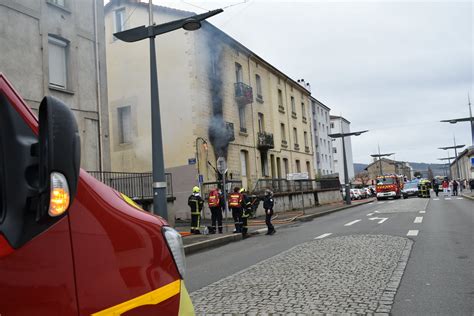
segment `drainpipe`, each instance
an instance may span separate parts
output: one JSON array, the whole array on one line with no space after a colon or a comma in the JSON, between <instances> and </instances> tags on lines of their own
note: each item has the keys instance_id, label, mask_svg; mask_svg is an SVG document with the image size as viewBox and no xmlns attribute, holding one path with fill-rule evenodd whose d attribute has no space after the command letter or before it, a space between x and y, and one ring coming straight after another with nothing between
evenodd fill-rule
<instances>
[{"instance_id":1,"label":"drainpipe","mask_svg":"<svg viewBox=\"0 0 474 316\"><path fill-rule=\"evenodd\" d=\"M97 102L98 118L98 125L99 139L98 143L99 151L99 171L102 172L103 170L103 150L102 145L103 147L102 140L103 135L102 132L102 111L100 83L99 59L99 49L98 34L97 25L98 21L97 12L98 7L97 6L97 1L93 1L94 17L94 30L95 52L95 56L96 78Z\"/></svg>"},{"instance_id":2,"label":"drainpipe","mask_svg":"<svg viewBox=\"0 0 474 316\"><path fill-rule=\"evenodd\" d=\"M258 171L257 152L257 146L255 140L255 133L254 122L253 103L253 99L250 105L252 120L252 133L254 148L254 152L257 180L258 182ZM248 68L249 86L251 86L251 79L250 60L250 55L247 56L248 60ZM250 189L250 185L248 183L248 187L247 190L249 190ZM263 177L263 168L262 170L262 179ZM255 181L254 188L257 183ZM240 156L240 151L239 154Z\"/></svg>"}]
</instances>

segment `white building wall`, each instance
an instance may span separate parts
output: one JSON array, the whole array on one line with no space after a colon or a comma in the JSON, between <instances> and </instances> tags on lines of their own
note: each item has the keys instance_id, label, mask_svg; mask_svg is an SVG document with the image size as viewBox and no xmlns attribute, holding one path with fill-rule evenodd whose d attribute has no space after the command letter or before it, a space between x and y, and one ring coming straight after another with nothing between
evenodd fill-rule
<instances>
[{"instance_id":1,"label":"white building wall","mask_svg":"<svg viewBox=\"0 0 474 316\"><path fill-rule=\"evenodd\" d=\"M332 174L335 172L334 169L332 147L332 139L327 135L331 133L330 126L330 110L316 99L311 100L312 113L313 135L313 143L315 148L314 163L317 173L321 176Z\"/></svg>"},{"instance_id":2,"label":"white building wall","mask_svg":"<svg viewBox=\"0 0 474 316\"><path fill-rule=\"evenodd\" d=\"M334 166L335 172L339 174L339 176L341 183L345 183L344 168L343 157L343 153L342 138L338 138L333 141L333 148L335 148L336 153L333 153L334 161ZM331 130L331 133L346 133L350 132L350 123L346 120L339 117L331 117L331 123L333 123ZM345 142L346 156L348 172L349 181L351 181L354 177L353 155L352 154L351 138L345 138Z\"/></svg>"}]
</instances>

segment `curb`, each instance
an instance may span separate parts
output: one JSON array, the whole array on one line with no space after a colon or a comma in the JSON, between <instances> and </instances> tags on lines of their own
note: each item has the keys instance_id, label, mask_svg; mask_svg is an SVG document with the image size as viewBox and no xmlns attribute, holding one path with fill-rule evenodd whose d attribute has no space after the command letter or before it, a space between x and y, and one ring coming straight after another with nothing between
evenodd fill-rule
<instances>
[{"instance_id":1,"label":"curb","mask_svg":"<svg viewBox=\"0 0 474 316\"><path fill-rule=\"evenodd\" d=\"M242 240L242 234L232 234L230 235L224 236L203 241L184 246L185 255L188 255L207 249L215 248L229 243ZM330 214L335 212L354 207L361 205L367 204L373 202L373 200L369 200L360 203L342 206L337 208L314 214L304 215L295 219L295 221L310 221L315 218ZM250 235L255 235L264 234L268 231L266 227L253 231L249 232ZM282 227L291 224L291 222L280 226L278 227Z\"/></svg>"},{"instance_id":2,"label":"curb","mask_svg":"<svg viewBox=\"0 0 474 316\"><path fill-rule=\"evenodd\" d=\"M471 200L474 200L474 197L472 196L467 195L463 194L462 195L463 197Z\"/></svg>"}]
</instances>

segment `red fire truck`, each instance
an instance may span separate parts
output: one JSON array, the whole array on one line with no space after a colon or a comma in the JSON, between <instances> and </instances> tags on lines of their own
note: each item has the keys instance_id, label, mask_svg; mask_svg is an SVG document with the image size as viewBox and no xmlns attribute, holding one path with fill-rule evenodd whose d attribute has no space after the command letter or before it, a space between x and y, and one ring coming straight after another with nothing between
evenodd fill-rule
<instances>
[{"instance_id":1,"label":"red fire truck","mask_svg":"<svg viewBox=\"0 0 474 316\"><path fill-rule=\"evenodd\" d=\"M385 199L391 197L398 199L402 196L403 182L403 176L399 176L394 174L388 175L378 176L376 180L376 190L377 200Z\"/></svg>"},{"instance_id":2,"label":"red fire truck","mask_svg":"<svg viewBox=\"0 0 474 316\"><path fill-rule=\"evenodd\" d=\"M70 109L60 101L51 97L44 97L39 110L39 120L0 72L0 315L123 315L188 315L193 313L192 304L184 284L185 262L181 236L161 218L143 211L125 196L98 181L80 168L80 140L76 122Z\"/></svg>"}]
</instances>

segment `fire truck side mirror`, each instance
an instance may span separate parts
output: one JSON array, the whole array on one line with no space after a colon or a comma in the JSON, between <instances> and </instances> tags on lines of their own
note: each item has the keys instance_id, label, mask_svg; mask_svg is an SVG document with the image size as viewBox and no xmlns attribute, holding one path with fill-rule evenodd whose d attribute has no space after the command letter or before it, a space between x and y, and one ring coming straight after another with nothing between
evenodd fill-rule
<instances>
[{"instance_id":1,"label":"fire truck side mirror","mask_svg":"<svg viewBox=\"0 0 474 316\"><path fill-rule=\"evenodd\" d=\"M80 163L80 139L77 124L72 111L61 101L51 96L43 97L39 110L39 193L40 202L37 211L37 221L48 215L51 217L59 216L65 213L71 204L76 193L79 175Z\"/></svg>"}]
</instances>

